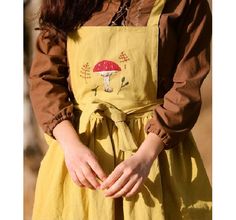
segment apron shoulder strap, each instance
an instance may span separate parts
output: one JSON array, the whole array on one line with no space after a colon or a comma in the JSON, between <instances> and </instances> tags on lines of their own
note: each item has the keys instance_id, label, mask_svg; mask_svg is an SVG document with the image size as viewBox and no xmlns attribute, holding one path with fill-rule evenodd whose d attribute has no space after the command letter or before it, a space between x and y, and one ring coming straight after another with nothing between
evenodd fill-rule
<instances>
[{"instance_id":1,"label":"apron shoulder strap","mask_svg":"<svg viewBox=\"0 0 236 220\"><path fill-rule=\"evenodd\" d=\"M166 0L154 0L153 8L152 8L148 21L147 26L153 26L158 25L160 17L161 14L165 4Z\"/></svg>"}]
</instances>

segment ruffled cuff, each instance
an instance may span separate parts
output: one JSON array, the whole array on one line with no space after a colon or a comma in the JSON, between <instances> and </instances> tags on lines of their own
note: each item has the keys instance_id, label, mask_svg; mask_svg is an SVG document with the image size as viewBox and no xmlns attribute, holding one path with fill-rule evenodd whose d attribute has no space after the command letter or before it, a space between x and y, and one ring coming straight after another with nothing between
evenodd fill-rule
<instances>
[{"instance_id":1,"label":"ruffled cuff","mask_svg":"<svg viewBox=\"0 0 236 220\"><path fill-rule=\"evenodd\" d=\"M175 132L168 129L161 125L160 121L155 117L154 117L150 119L145 126L145 131L148 135L149 132L155 133L154 134L158 135L164 144L164 148L165 150L173 148L179 144L181 138L183 137L185 132Z\"/></svg>"},{"instance_id":2,"label":"ruffled cuff","mask_svg":"<svg viewBox=\"0 0 236 220\"><path fill-rule=\"evenodd\" d=\"M43 127L44 132L54 139L56 139L53 134L53 130L58 124L64 120L70 120L73 125L74 125L74 118L73 109L73 105L70 106L63 109L57 114L53 117L51 121L50 121L44 126Z\"/></svg>"},{"instance_id":3,"label":"ruffled cuff","mask_svg":"<svg viewBox=\"0 0 236 220\"><path fill-rule=\"evenodd\" d=\"M151 132L154 133L160 137L162 141L165 145L166 146L168 146L171 142L171 138L169 134L163 129L161 129L161 128L157 126L157 123L155 119L153 118L149 120L145 127L145 131L147 134Z\"/></svg>"},{"instance_id":4,"label":"ruffled cuff","mask_svg":"<svg viewBox=\"0 0 236 220\"><path fill-rule=\"evenodd\" d=\"M151 132L154 133L160 137L165 146L164 145L165 150L166 148L170 148L171 142L172 142L171 139L170 135L163 129L162 129L159 127L158 127L157 123L153 117L152 119L150 119L147 123L145 127L145 131L147 134Z\"/></svg>"}]
</instances>

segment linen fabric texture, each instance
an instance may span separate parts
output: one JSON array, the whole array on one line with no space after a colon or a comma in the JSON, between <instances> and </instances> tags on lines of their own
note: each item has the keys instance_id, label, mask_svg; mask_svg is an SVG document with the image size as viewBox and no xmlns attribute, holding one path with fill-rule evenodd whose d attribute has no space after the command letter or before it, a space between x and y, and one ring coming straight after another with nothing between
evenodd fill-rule
<instances>
[{"instance_id":1,"label":"linen fabric texture","mask_svg":"<svg viewBox=\"0 0 236 220\"><path fill-rule=\"evenodd\" d=\"M178 145L167 150L162 151L152 165L150 172L139 193L129 198L122 197L118 199L106 198L101 190L94 190L78 187L72 180L65 165L63 152L59 144L49 132L44 134L49 148L41 163L36 188L33 215L33 220L74 220L78 219L83 220L105 219L110 220L178 219L211 219L211 187L198 151L190 132L185 132L190 128L167 131L164 125L165 120L160 120L161 112L167 117L169 110L164 110L166 105L175 106L169 98L170 91L182 91L183 98L171 98L185 105L190 96L184 96L190 85L192 89L200 86L199 78L196 83L187 85L185 78L187 74L195 78L191 73L183 72L184 86L178 87L178 79L165 97L157 96L160 83L160 63L163 59L158 52L161 45L160 40L161 31L158 27L163 10L167 3L163 0L155 0L146 26L106 26L100 27L91 25L83 26L76 31L68 35L65 42L60 36L56 43L48 48L50 52L46 55L40 54L42 63L34 60L34 68L48 70L39 77L31 78L32 82L37 81L38 85L47 81L47 87L42 87L47 90L46 97L38 93L39 99L48 102L43 106L49 105L52 97L58 97L57 105L52 104L49 110L54 106L60 113L52 117L50 123L46 125L51 129L61 120L68 118L72 120L76 129L82 140L96 155L101 166L108 175L112 172L117 165L134 154L149 132L154 132L161 137L167 148L177 141L171 136L176 133L187 133L178 141ZM70 90L66 89L66 82L69 76ZM41 114L49 115L51 113L40 110ZM69 94L73 94L72 98L68 100ZM47 36L44 40L51 42ZM68 65L71 69L68 75ZM206 72L202 70L204 77Z\"/></svg>"}]
</instances>

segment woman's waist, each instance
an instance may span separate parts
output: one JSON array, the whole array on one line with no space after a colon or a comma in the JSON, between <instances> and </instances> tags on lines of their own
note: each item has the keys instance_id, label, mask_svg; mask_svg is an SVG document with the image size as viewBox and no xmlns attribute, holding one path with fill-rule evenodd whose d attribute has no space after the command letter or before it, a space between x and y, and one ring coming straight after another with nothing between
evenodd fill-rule
<instances>
[{"instance_id":1,"label":"woman's waist","mask_svg":"<svg viewBox=\"0 0 236 220\"><path fill-rule=\"evenodd\" d=\"M108 100L104 99L103 100L96 98L90 100L74 102L74 108L80 111L87 111L91 108L97 108L94 106L96 106L101 109L101 106L105 106L108 108L115 108L129 115L130 114L138 114L147 112L152 110L158 105L163 103L163 99L147 100L143 101L135 100L129 101L123 100L117 100L113 99Z\"/></svg>"},{"instance_id":2,"label":"woman's waist","mask_svg":"<svg viewBox=\"0 0 236 220\"><path fill-rule=\"evenodd\" d=\"M133 127L137 130L143 129L147 122L153 115L155 106L162 103L162 100L156 100L156 102L149 102L144 105L138 106L133 107L135 108L130 108L128 112L124 112L124 109L120 109L119 107L107 102L96 99L91 102L84 103L79 105L74 105L75 109L81 112L80 113L76 125L76 129L79 134L86 139L97 129L99 129L99 132L106 130L117 131L117 135L119 144L118 148L123 151L128 152L133 152L137 150L138 146L136 142L133 138ZM108 133L103 136L103 138L108 137Z\"/></svg>"},{"instance_id":3,"label":"woman's waist","mask_svg":"<svg viewBox=\"0 0 236 220\"><path fill-rule=\"evenodd\" d=\"M127 102L125 99L124 101L118 100L120 101L113 100L109 100L91 99L93 100L88 100L84 102L74 102L74 108L82 112L85 111L91 111L92 108L95 112L97 110L101 110L105 108L114 108L128 115L137 115L135 116L141 115L146 112L149 112L153 110L156 106L161 104L163 103L163 99L140 101L136 100L131 102Z\"/></svg>"},{"instance_id":4,"label":"woman's waist","mask_svg":"<svg viewBox=\"0 0 236 220\"><path fill-rule=\"evenodd\" d=\"M125 109L120 107L125 107L123 106L115 106L114 103L110 103L96 99L91 102L76 104L75 103L74 107L78 112L79 110L79 114L77 114L79 120L80 126L84 127L85 128L81 130L84 130L89 121L95 119L102 120L105 118L111 119L115 124L121 122L127 122L131 120L143 118L147 117L149 118L153 116L153 110L156 106L157 105L162 103L163 99L156 100L155 102L150 102L142 103L142 105L130 106L129 105L130 108ZM81 125L81 123L83 124L85 125Z\"/></svg>"},{"instance_id":5,"label":"woman's waist","mask_svg":"<svg viewBox=\"0 0 236 220\"><path fill-rule=\"evenodd\" d=\"M119 120L122 121L127 122L135 120L141 120L145 118L149 118L153 116L153 109L150 109L150 110L135 112L130 113L128 114L121 112L122 116L121 115L122 119L123 120ZM102 111L98 111L100 110L93 112L92 112L90 116L90 120L96 120L101 121L105 118L110 118L107 114Z\"/></svg>"}]
</instances>

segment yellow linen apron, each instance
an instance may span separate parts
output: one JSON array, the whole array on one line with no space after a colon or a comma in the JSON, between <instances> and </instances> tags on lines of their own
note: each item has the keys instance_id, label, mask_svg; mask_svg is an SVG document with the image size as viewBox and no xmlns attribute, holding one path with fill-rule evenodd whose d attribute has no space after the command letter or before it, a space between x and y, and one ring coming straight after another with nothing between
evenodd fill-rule
<instances>
[{"instance_id":1,"label":"yellow linen apron","mask_svg":"<svg viewBox=\"0 0 236 220\"><path fill-rule=\"evenodd\" d=\"M83 142L96 154L99 164L108 175L114 170L115 166L135 152L146 137L144 127L153 114L154 105L160 104L163 100L156 100L158 73L158 43L159 31L158 27L159 17L165 4L165 0L156 0L150 15L147 26L83 26L68 36L67 47L71 85L76 101L75 108L78 113L76 128ZM138 194L130 198L122 197L118 199L106 198L102 190L93 190L79 187L73 182L68 173L65 165L63 153L58 142L45 134L49 148L41 163L37 182L33 215L33 220L101 220L146 220L211 219L211 188L203 166L191 134L175 148L162 152L153 164L148 177Z\"/></svg>"}]
</instances>

